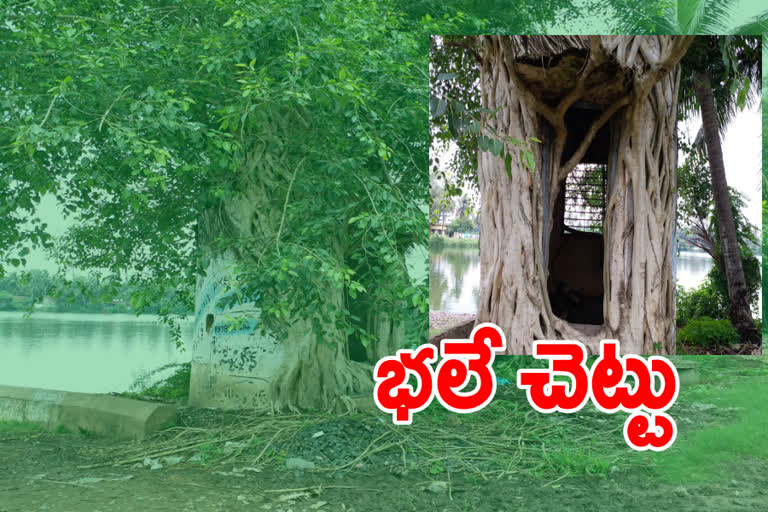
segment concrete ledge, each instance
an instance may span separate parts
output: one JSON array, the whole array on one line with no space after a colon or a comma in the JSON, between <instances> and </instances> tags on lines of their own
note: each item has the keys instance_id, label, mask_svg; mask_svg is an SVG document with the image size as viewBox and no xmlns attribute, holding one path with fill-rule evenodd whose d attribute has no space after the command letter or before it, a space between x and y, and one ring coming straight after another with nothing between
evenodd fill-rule
<instances>
[{"instance_id":1,"label":"concrete ledge","mask_svg":"<svg viewBox=\"0 0 768 512\"><path fill-rule=\"evenodd\" d=\"M59 426L75 431L82 429L86 431L126 439L142 439L148 434L159 429L177 423L177 406L153 403L112 396L9 386L0 386L0 420L39 423L52 430Z\"/></svg>"},{"instance_id":2,"label":"concrete ledge","mask_svg":"<svg viewBox=\"0 0 768 512\"><path fill-rule=\"evenodd\" d=\"M473 319L461 323L436 334L429 339L429 343L440 347L442 339L469 339L476 321L473 317Z\"/></svg>"}]
</instances>

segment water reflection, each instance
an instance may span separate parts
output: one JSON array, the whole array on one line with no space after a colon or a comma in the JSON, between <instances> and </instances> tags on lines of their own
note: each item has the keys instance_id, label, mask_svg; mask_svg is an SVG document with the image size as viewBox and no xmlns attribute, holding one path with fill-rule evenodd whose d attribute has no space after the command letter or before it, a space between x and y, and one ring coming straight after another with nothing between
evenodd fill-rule
<instances>
[{"instance_id":1,"label":"water reflection","mask_svg":"<svg viewBox=\"0 0 768 512\"><path fill-rule=\"evenodd\" d=\"M136 317L132 315L65 314L35 313L27 320L22 313L0 312L0 384L86 392L125 391L143 371L148 371L168 363L184 361L190 358L189 352L182 352L176 349L167 326L162 325L153 317ZM185 340L191 339L191 324L183 326L182 334Z\"/></svg>"},{"instance_id":2,"label":"water reflection","mask_svg":"<svg viewBox=\"0 0 768 512\"><path fill-rule=\"evenodd\" d=\"M683 251L679 253L676 264L677 281L678 285L688 288L696 287L703 283L707 274L714 265L712 258L707 253Z\"/></svg>"},{"instance_id":3,"label":"water reflection","mask_svg":"<svg viewBox=\"0 0 768 512\"><path fill-rule=\"evenodd\" d=\"M479 252L477 248L467 249L448 248L438 251L433 251L430 255L430 309L436 311L459 312L475 312L479 290L480 270Z\"/></svg>"},{"instance_id":4,"label":"water reflection","mask_svg":"<svg viewBox=\"0 0 768 512\"><path fill-rule=\"evenodd\" d=\"M477 248L466 249L449 248L430 251L430 310L460 313L476 313L480 279L480 267L479 252ZM696 252L681 252L677 258L676 267L677 284L689 288L699 286L705 279L707 274L713 265L712 259L704 253Z\"/></svg>"}]
</instances>

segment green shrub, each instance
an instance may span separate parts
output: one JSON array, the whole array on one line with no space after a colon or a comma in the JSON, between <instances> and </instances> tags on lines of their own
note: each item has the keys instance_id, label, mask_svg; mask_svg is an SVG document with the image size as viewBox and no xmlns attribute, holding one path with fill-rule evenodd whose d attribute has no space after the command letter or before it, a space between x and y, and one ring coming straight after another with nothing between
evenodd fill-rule
<instances>
[{"instance_id":1,"label":"green shrub","mask_svg":"<svg viewBox=\"0 0 768 512\"><path fill-rule=\"evenodd\" d=\"M677 332L677 342L703 347L713 347L721 345L731 345L740 341L739 336L737 332L728 320L721 319L717 320L705 316L691 321L684 327Z\"/></svg>"},{"instance_id":2,"label":"green shrub","mask_svg":"<svg viewBox=\"0 0 768 512\"><path fill-rule=\"evenodd\" d=\"M142 375L132 384L131 388L138 391L131 391L122 393L122 395L131 398L180 402L188 400L191 371L191 363L174 363L165 365ZM177 368L173 374L166 378L150 386L145 385L155 374L171 368Z\"/></svg>"},{"instance_id":3,"label":"green shrub","mask_svg":"<svg viewBox=\"0 0 768 512\"><path fill-rule=\"evenodd\" d=\"M677 310L676 317L676 325L679 327L685 326L693 320L702 317L706 317L718 319L729 319L728 310L729 305L727 297L722 295L712 284L709 279L697 288L686 289L681 286L678 287L676 301Z\"/></svg>"},{"instance_id":4,"label":"green shrub","mask_svg":"<svg viewBox=\"0 0 768 512\"><path fill-rule=\"evenodd\" d=\"M430 250L440 250L446 248L475 248L479 247L479 239L450 238L437 235L437 236L430 236Z\"/></svg>"},{"instance_id":5,"label":"green shrub","mask_svg":"<svg viewBox=\"0 0 768 512\"><path fill-rule=\"evenodd\" d=\"M451 222L447 228L447 233L450 237L455 233L468 233L474 231L474 224L469 218L465 217L456 218Z\"/></svg>"},{"instance_id":6,"label":"green shrub","mask_svg":"<svg viewBox=\"0 0 768 512\"><path fill-rule=\"evenodd\" d=\"M450 248L466 248L479 247L479 239L473 239L451 238L447 238L445 241L445 247Z\"/></svg>"},{"instance_id":7,"label":"green shrub","mask_svg":"<svg viewBox=\"0 0 768 512\"><path fill-rule=\"evenodd\" d=\"M741 255L742 267L747 288L751 309L755 314L758 310L759 298L762 286L760 261L744 248L742 248ZM715 265L710 270L707 275L707 279L714 291L728 303L728 295L727 280L724 272Z\"/></svg>"},{"instance_id":8,"label":"green shrub","mask_svg":"<svg viewBox=\"0 0 768 512\"><path fill-rule=\"evenodd\" d=\"M446 238L441 236L430 236L429 244L429 248L437 250L441 249L445 247L445 242Z\"/></svg>"}]
</instances>

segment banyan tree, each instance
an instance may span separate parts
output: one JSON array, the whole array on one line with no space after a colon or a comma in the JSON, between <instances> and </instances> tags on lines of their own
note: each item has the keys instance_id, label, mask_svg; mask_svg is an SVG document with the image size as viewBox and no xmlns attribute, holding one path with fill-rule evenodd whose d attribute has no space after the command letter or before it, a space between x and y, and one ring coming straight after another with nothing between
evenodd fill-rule
<instances>
[{"instance_id":1,"label":"banyan tree","mask_svg":"<svg viewBox=\"0 0 768 512\"><path fill-rule=\"evenodd\" d=\"M398 14L399 2L343 0L318 5L296 0L249 2L223 0L219 2L54 2L42 8L35 2L17 2L3 10L5 27L0 30L0 255L0 269L26 265L24 258L36 247L52 248L63 270L97 272L106 282L104 294L113 294L127 283L136 312L156 312L169 322L193 312L189 331L174 330L191 357L190 403L195 406L324 409L353 407L356 398L371 403L373 365L405 344L420 342L426 335L427 286L418 269L428 239L424 208L427 201L426 90L423 78L428 53L417 23ZM72 226L54 245L36 208L47 193L58 202Z\"/></svg>"},{"instance_id":2,"label":"banyan tree","mask_svg":"<svg viewBox=\"0 0 768 512\"><path fill-rule=\"evenodd\" d=\"M619 339L623 353L675 353L675 290L674 265L677 148L675 141L680 62L692 40L687 36L480 36L433 40L433 65L447 72L433 82L433 95L458 95L448 84L457 76L457 59L469 59L476 72L473 79L477 119L466 133L475 132L481 150L477 151L476 174L482 212L480 245L481 275L477 322L493 322L505 330L508 354L531 354L533 340L572 339L583 341L591 353L597 353L601 339ZM444 61L434 62L435 46L441 47ZM464 110L449 103L446 110L447 115Z\"/></svg>"}]
</instances>

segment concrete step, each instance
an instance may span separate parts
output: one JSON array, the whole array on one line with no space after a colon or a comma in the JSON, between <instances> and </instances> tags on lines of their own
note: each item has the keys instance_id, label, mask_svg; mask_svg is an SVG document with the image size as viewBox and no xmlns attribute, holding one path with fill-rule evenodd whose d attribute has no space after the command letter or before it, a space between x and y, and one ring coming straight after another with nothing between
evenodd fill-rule
<instances>
[{"instance_id":1,"label":"concrete step","mask_svg":"<svg viewBox=\"0 0 768 512\"><path fill-rule=\"evenodd\" d=\"M61 426L76 432L81 429L88 432L105 435L121 439L142 439L148 434L176 423L178 410L177 406L136 400L113 396L0 385L0 420L38 423L51 430Z\"/></svg>"}]
</instances>

